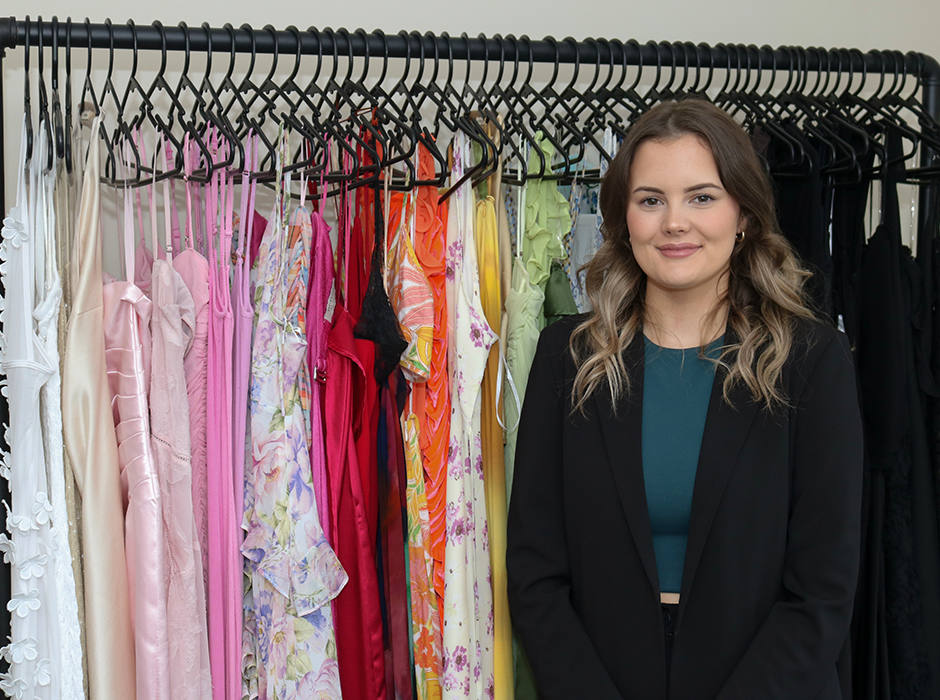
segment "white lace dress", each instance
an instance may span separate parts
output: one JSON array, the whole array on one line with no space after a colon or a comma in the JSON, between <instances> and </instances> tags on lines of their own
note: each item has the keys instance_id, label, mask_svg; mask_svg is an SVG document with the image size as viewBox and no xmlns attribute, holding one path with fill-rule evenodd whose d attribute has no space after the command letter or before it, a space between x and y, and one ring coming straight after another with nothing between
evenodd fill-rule
<instances>
[{"instance_id":1,"label":"white lace dress","mask_svg":"<svg viewBox=\"0 0 940 700\"><path fill-rule=\"evenodd\" d=\"M84 696L82 649L75 581L69 539L65 487L64 445L61 406L61 380L58 345L58 325L62 291L56 256L54 190L56 183L56 166L44 176L39 206L45 214L43 221L44 261L43 298L34 313L42 345L54 371L41 389L41 422L50 502L52 506L52 539L54 572L60 627L61 681L61 700L82 700Z\"/></svg>"},{"instance_id":2,"label":"white lace dress","mask_svg":"<svg viewBox=\"0 0 940 700\"><path fill-rule=\"evenodd\" d=\"M52 537L52 507L48 495L42 432L40 426L40 393L44 384L53 376L56 365L47 354L37 333L33 317L36 271L45 269L35 258L42 253L45 216L41 194L43 190L38 171L34 171L28 195L25 174L21 170L18 183L17 204L3 221L0 270L7 293L0 316L4 336L0 344L0 361L6 378L10 420L7 442L11 451L3 457L3 474L9 479L12 504L6 504L6 525L11 537L0 533L0 548L12 568L12 596L6 607L11 613L11 642L1 650L10 670L0 675L0 687L9 697L45 700L61 698L61 662ZM44 162L43 140L39 138L33 154L33 167L39 169ZM25 154L21 146L20 165L25 164ZM25 142L25 120L20 142Z\"/></svg>"}]
</instances>

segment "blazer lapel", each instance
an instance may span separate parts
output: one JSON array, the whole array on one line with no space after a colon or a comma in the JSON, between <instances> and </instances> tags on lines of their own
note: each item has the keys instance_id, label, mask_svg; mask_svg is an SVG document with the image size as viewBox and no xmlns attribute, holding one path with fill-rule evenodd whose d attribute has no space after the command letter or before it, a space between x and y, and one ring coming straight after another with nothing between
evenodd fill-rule
<instances>
[{"instance_id":1,"label":"blazer lapel","mask_svg":"<svg viewBox=\"0 0 940 700\"><path fill-rule=\"evenodd\" d=\"M748 390L738 385L731 395L732 407L722 399L722 385L725 372L719 367L713 384L694 485L688 538L682 578L680 604L686 600L721 498L742 446L760 406L752 400Z\"/></svg>"},{"instance_id":2,"label":"blazer lapel","mask_svg":"<svg viewBox=\"0 0 940 700\"><path fill-rule=\"evenodd\" d=\"M644 348L643 333L639 331L623 357L632 381L630 395L620 401L615 416L609 393L599 392L595 393L595 402L603 434L609 462L631 533L653 590L658 598L659 584L643 475L642 454L642 405Z\"/></svg>"}]
</instances>

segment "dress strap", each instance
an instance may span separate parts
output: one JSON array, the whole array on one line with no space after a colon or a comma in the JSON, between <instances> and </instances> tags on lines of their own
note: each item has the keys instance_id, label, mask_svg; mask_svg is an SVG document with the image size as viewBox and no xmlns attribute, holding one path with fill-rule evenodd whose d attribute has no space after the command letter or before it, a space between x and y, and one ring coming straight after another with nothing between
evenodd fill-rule
<instances>
[{"instance_id":1,"label":"dress strap","mask_svg":"<svg viewBox=\"0 0 940 700\"><path fill-rule=\"evenodd\" d=\"M125 280L134 283L136 278L134 222L133 209L133 195L130 187L126 180L128 167L131 159L130 142L124 141L122 151L123 157L121 169L121 177L125 180L123 190L124 197L123 246Z\"/></svg>"}]
</instances>

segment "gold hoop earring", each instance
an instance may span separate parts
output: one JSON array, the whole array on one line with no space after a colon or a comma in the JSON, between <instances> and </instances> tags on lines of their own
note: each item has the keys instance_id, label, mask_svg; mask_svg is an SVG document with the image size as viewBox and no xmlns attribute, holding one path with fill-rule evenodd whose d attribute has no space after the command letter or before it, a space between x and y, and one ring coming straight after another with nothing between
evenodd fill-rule
<instances>
[{"instance_id":1,"label":"gold hoop earring","mask_svg":"<svg viewBox=\"0 0 940 700\"><path fill-rule=\"evenodd\" d=\"M738 232L735 235L735 239L737 242L741 242L744 240L745 236L745 232L743 230Z\"/></svg>"}]
</instances>

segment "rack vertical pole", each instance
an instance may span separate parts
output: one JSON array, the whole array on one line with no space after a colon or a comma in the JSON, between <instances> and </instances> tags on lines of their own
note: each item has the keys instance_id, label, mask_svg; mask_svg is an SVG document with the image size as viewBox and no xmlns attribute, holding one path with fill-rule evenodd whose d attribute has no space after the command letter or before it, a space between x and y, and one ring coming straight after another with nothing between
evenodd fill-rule
<instances>
[{"instance_id":1,"label":"rack vertical pole","mask_svg":"<svg viewBox=\"0 0 940 700\"><path fill-rule=\"evenodd\" d=\"M925 274L931 275L930 263L934 239L940 232L927 230L931 219L931 207L940 206L936 196L937 184L922 184L919 189L917 257ZM926 56L921 76L922 94L922 103L926 112L940 122L940 65L934 57ZM920 165L924 167L937 165L940 155L932 148L921 143ZM929 275L925 282L931 282Z\"/></svg>"},{"instance_id":2,"label":"rack vertical pole","mask_svg":"<svg viewBox=\"0 0 940 700\"><path fill-rule=\"evenodd\" d=\"M6 49L5 45L0 44L0 217L6 217L5 182L5 154L3 92L3 61ZM0 570L0 600L10 600L12 596L12 567L4 561ZM6 605L1 605L0 610L0 639L6 639L11 635L10 614L7 610ZM0 426L9 424L8 404L5 398L0 394ZM5 479L0 478L0 496L6 503L10 503L10 496L8 484ZM5 436L0 431L0 449L4 452L8 451L10 446L6 444ZM0 280L0 296L5 293L2 280ZM6 661L0 660L0 665L5 671L7 666ZM0 325L0 333L4 329Z\"/></svg>"}]
</instances>

